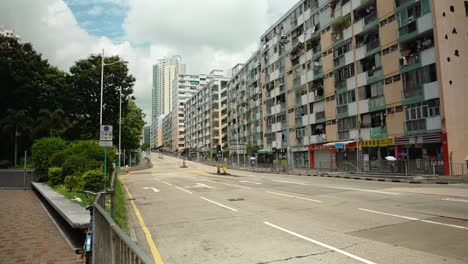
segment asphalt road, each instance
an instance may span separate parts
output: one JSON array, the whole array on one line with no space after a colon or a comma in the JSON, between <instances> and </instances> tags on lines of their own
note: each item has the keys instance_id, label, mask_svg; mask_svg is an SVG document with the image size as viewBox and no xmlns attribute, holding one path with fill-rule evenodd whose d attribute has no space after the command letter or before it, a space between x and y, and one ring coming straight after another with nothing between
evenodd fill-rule
<instances>
[{"instance_id":1,"label":"asphalt road","mask_svg":"<svg viewBox=\"0 0 468 264\"><path fill-rule=\"evenodd\" d=\"M279 263L468 263L468 185L420 185L397 183L258 173L230 170L231 176L215 175L215 168L187 161L188 168L181 168L181 160L166 156L159 158L155 154L152 158L154 167L149 170L134 172L122 179L132 196L135 207L129 206L132 233L139 243L150 256L159 254L164 262L169 264L210 263L253 263L258 264ZM133 208L138 209L139 220Z\"/></svg>"}]
</instances>

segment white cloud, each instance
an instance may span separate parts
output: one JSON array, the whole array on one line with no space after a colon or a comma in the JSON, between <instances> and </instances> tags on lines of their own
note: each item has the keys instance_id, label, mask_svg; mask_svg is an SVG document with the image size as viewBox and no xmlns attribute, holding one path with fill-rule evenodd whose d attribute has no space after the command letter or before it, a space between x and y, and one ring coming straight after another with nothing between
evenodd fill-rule
<instances>
[{"instance_id":1,"label":"white cloud","mask_svg":"<svg viewBox=\"0 0 468 264\"><path fill-rule=\"evenodd\" d=\"M151 113L151 100L152 66L159 58L176 54L181 55L190 73L206 73L213 69L230 70L235 64L246 61L256 49L259 37L270 24L272 14L284 5L290 7L293 0L200 0L196 1L190 0L169 1L163 0L66 0L69 5L99 5L111 3L127 7L129 12L124 24L125 35L119 43L104 37L93 36L79 26L73 14L63 0L44 0L40 1L17 0L13 1L3 1L0 5L0 23L15 31L25 41L33 43L34 48L53 64L64 70L68 70L75 61L100 52L104 47L107 55L119 55L129 62L128 67L137 80L134 87L134 93L138 104L147 115L147 121ZM289 2L285 5L282 1ZM274 6L279 3L280 7Z\"/></svg>"},{"instance_id":2,"label":"white cloud","mask_svg":"<svg viewBox=\"0 0 468 264\"><path fill-rule=\"evenodd\" d=\"M87 14L93 16L97 16L101 14L102 14L103 10L104 10L102 6L94 6L89 10L88 10Z\"/></svg>"}]
</instances>

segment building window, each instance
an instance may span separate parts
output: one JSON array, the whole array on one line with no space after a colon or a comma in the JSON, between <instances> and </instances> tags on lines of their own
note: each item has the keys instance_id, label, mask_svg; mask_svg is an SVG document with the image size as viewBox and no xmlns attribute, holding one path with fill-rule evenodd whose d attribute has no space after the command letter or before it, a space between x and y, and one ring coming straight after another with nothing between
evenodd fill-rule
<instances>
[{"instance_id":1,"label":"building window","mask_svg":"<svg viewBox=\"0 0 468 264\"><path fill-rule=\"evenodd\" d=\"M468 1L466 1L464 2L465 10L465 14L468 18Z\"/></svg>"},{"instance_id":2,"label":"building window","mask_svg":"<svg viewBox=\"0 0 468 264\"><path fill-rule=\"evenodd\" d=\"M338 131L344 131L357 128L357 116L346 117L348 118L339 119L337 122L337 127Z\"/></svg>"}]
</instances>

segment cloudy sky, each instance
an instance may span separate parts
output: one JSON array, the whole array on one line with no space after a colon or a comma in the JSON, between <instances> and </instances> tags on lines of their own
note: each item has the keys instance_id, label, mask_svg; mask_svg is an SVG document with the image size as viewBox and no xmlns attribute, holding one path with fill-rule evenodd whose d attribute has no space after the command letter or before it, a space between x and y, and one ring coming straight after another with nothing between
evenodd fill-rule
<instances>
[{"instance_id":1,"label":"cloudy sky","mask_svg":"<svg viewBox=\"0 0 468 264\"><path fill-rule=\"evenodd\" d=\"M152 66L159 58L177 54L181 55L189 73L207 73L213 69L227 70L239 62L245 62L257 48L260 36L266 29L299 0L0 0L0 24L15 31L24 41L31 42L40 53L53 64L66 71L77 60L100 52L104 47L106 55L119 55L129 62L130 71L137 79L134 89L137 103L147 115L147 122L151 113L151 77Z\"/></svg>"}]
</instances>

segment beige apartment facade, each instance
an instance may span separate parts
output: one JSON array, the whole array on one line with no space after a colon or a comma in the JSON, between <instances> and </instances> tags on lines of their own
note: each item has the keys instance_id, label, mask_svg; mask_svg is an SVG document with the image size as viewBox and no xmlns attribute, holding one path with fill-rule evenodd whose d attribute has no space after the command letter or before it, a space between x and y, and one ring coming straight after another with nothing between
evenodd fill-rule
<instances>
[{"instance_id":1,"label":"beige apartment facade","mask_svg":"<svg viewBox=\"0 0 468 264\"><path fill-rule=\"evenodd\" d=\"M261 90L263 149L270 152L281 153L275 157L287 159L289 164L302 168L337 167L347 163L365 170L373 169L364 164L377 164L386 157L392 156L399 160L406 160L412 172L424 174L454 174L456 165L462 165L468 153L466 114L467 89L463 87L467 77L463 72L467 65L466 15L466 1L460 0L446 1L422 0L305 0L299 2L261 36L259 86ZM249 101L240 94L241 103L234 103L236 110ZM243 137L242 130L235 128L232 138L238 133ZM230 82L236 88L236 74Z\"/></svg>"}]
</instances>

